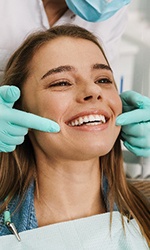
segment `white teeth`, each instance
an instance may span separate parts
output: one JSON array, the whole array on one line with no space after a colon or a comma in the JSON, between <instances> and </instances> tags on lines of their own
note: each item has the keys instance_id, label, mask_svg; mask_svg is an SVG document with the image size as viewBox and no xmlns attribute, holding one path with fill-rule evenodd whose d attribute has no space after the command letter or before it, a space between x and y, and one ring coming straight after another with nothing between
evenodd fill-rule
<instances>
[{"instance_id":1,"label":"white teeth","mask_svg":"<svg viewBox=\"0 0 150 250\"><path fill-rule=\"evenodd\" d=\"M94 122L92 123L88 123L85 125L89 126L92 126L102 124L102 122Z\"/></svg>"},{"instance_id":2,"label":"white teeth","mask_svg":"<svg viewBox=\"0 0 150 250\"><path fill-rule=\"evenodd\" d=\"M98 121L99 119L99 115L96 115L95 117Z\"/></svg>"},{"instance_id":3,"label":"white teeth","mask_svg":"<svg viewBox=\"0 0 150 250\"><path fill-rule=\"evenodd\" d=\"M79 125L83 124L83 120L81 116L78 121ZM77 125L78 125L78 124L77 123Z\"/></svg>"},{"instance_id":4,"label":"white teeth","mask_svg":"<svg viewBox=\"0 0 150 250\"><path fill-rule=\"evenodd\" d=\"M94 121L95 119L93 115L89 115L89 121Z\"/></svg>"},{"instance_id":5,"label":"white teeth","mask_svg":"<svg viewBox=\"0 0 150 250\"><path fill-rule=\"evenodd\" d=\"M76 125L78 125L78 121L76 120L75 119L74 125L78 126Z\"/></svg>"},{"instance_id":6,"label":"white teeth","mask_svg":"<svg viewBox=\"0 0 150 250\"><path fill-rule=\"evenodd\" d=\"M87 116L86 115L83 119L86 124L89 120Z\"/></svg>"},{"instance_id":7,"label":"white teeth","mask_svg":"<svg viewBox=\"0 0 150 250\"><path fill-rule=\"evenodd\" d=\"M72 125L73 126L78 125L74 123L76 122L72 122L71 126Z\"/></svg>"},{"instance_id":8,"label":"white teeth","mask_svg":"<svg viewBox=\"0 0 150 250\"><path fill-rule=\"evenodd\" d=\"M87 116L79 117L79 118L74 120L69 123L69 126L79 126L85 124L89 126L90 125L96 125L104 123L106 123L106 121L105 116L101 115L91 115Z\"/></svg>"}]
</instances>

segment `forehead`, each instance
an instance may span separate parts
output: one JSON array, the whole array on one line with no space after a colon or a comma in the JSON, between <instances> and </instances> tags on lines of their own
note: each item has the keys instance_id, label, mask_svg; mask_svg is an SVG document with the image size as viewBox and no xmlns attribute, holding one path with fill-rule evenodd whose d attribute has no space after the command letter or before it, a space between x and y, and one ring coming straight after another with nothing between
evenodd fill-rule
<instances>
[{"instance_id":1,"label":"forehead","mask_svg":"<svg viewBox=\"0 0 150 250\"><path fill-rule=\"evenodd\" d=\"M51 64L51 66L57 66L54 64L59 63L59 64L63 63L64 64L80 62L81 64L86 61L87 62L91 63L100 62L100 61L106 64L108 64L107 63L103 54L101 50L94 42L81 38L64 37L60 37L48 42L41 47L35 54L32 61L34 64L34 62L39 65L40 64L44 66L47 62Z\"/></svg>"}]
</instances>

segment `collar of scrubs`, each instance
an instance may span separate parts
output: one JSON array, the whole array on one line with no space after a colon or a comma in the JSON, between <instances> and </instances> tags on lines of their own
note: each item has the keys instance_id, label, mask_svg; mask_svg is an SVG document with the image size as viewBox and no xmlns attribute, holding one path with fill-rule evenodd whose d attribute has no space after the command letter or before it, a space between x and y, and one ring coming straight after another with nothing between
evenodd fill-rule
<instances>
[{"instance_id":1,"label":"collar of scrubs","mask_svg":"<svg viewBox=\"0 0 150 250\"><path fill-rule=\"evenodd\" d=\"M84 250L82 249L91 250L111 250L128 250L132 250L138 249L143 250L149 249L145 240L141 234L138 225L134 219L128 223L126 217L124 217L124 221L125 231L123 230L122 223L121 214L117 211L112 214L113 218L112 219L111 230L110 227L110 213L106 213L92 216L85 218L64 222L62 222L51 225L46 226L31 230L25 231L20 234L21 242L17 241L14 235L2 236L0 238L0 249L10 250L42 250L40 249L49 250Z\"/></svg>"}]
</instances>

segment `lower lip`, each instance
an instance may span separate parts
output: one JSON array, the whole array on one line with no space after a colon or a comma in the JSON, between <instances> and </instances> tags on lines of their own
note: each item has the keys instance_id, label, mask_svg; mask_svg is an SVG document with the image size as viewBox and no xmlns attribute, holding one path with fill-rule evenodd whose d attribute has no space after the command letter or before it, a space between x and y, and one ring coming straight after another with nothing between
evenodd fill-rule
<instances>
[{"instance_id":1,"label":"lower lip","mask_svg":"<svg viewBox=\"0 0 150 250\"><path fill-rule=\"evenodd\" d=\"M72 129L75 129L79 131L88 131L86 132L93 131L91 132L96 131L100 131L105 130L108 126L109 121L106 122L106 123L95 125L89 125L75 126L68 126Z\"/></svg>"}]
</instances>

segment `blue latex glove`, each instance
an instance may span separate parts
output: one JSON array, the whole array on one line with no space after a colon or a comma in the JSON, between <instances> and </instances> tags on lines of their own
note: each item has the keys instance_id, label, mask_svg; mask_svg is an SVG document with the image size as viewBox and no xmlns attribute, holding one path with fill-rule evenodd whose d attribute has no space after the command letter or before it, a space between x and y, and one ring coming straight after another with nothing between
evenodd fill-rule
<instances>
[{"instance_id":1,"label":"blue latex glove","mask_svg":"<svg viewBox=\"0 0 150 250\"><path fill-rule=\"evenodd\" d=\"M28 133L28 128L30 128L46 132L59 132L60 128L58 124L57 123L46 118L43 118L39 116L29 113L17 110L12 108L14 104L15 101L19 99L20 95L20 91L17 87L13 86L4 86L0 87L0 152L10 152L14 150L15 150L16 146L17 145L21 144L24 140L24 136Z\"/></svg>"},{"instance_id":2,"label":"blue latex glove","mask_svg":"<svg viewBox=\"0 0 150 250\"><path fill-rule=\"evenodd\" d=\"M65 0L70 10L85 20L91 22L103 21L110 18L112 16L120 9L131 2L131 0Z\"/></svg>"},{"instance_id":3,"label":"blue latex glove","mask_svg":"<svg viewBox=\"0 0 150 250\"><path fill-rule=\"evenodd\" d=\"M138 156L149 157L150 155L150 99L147 97L133 91L127 91L123 93L122 93L120 97L121 97L123 105L123 114L119 115L116 120L116 125L120 125L122 126L122 130L121 134L123 141L124 146L130 151L136 155Z\"/></svg>"}]
</instances>

